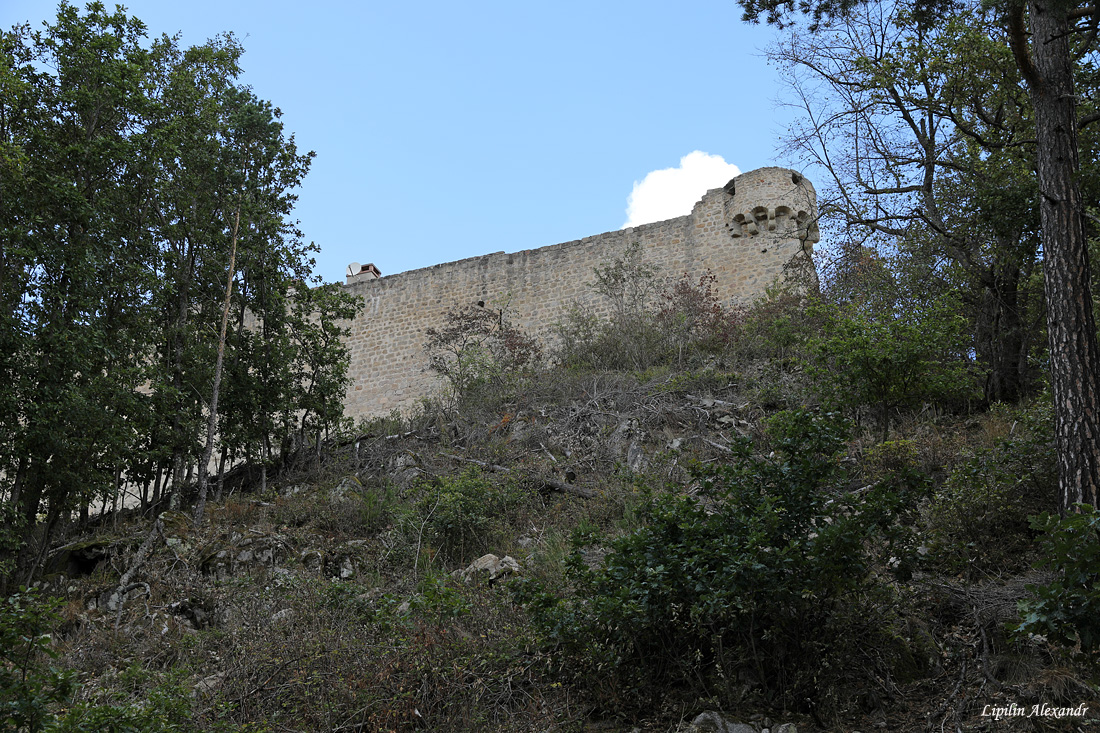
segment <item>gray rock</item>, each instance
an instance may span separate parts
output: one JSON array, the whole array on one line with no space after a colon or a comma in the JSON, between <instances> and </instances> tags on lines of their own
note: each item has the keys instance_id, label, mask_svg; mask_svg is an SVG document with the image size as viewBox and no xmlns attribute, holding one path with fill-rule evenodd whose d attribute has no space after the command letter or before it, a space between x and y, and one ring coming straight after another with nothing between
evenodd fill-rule
<instances>
[{"instance_id":1,"label":"gray rock","mask_svg":"<svg viewBox=\"0 0 1100 733\"><path fill-rule=\"evenodd\" d=\"M274 614L271 618L271 622L279 622L289 620L294 617L295 613L294 609L286 608L288 609L283 609Z\"/></svg>"},{"instance_id":2,"label":"gray rock","mask_svg":"<svg viewBox=\"0 0 1100 733\"><path fill-rule=\"evenodd\" d=\"M269 571L286 552L286 539L282 536L277 534L246 537L234 532L229 539L229 546L211 547L200 553L199 566L202 571L221 579L239 572L246 572L250 574L255 570Z\"/></svg>"},{"instance_id":3,"label":"gray rock","mask_svg":"<svg viewBox=\"0 0 1100 733\"><path fill-rule=\"evenodd\" d=\"M753 726L733 721L716 711L706 711L697 716L686 729L685 733L758 733Z\"/></svg>"},{"instance_id":4,"label":"gray rock","mask_svg":"<svg viewBox=\"0 0 1100 733\"><path fill-rule=\"evenodd\" d=\"M468 581L476 577L484 577L491 583L500 578L520 572L520 567L518 562L509 555L502 558L490 553L480 557L459 573L464 580Z\"/></svg>"},{"instance_id":5,"label":"gray rock","mask_svg":"<svg viewBox=\"0 0 1100 733\"><path fill-rule=\"evenodd\" d=\"M343 499L349 494L360 490L363 488L361 483L357 477L353 475L345 478L330 492L330 496L334 499Z\"/></svg>"},{"instance_id":6,"label":"gray rock","mask_svg":"<svg viewBox=\"0 0 1100 733\"><path fill-rule=\"evenodd\" d=\"M322 567L323 561L323 557L322 553L316 550L304 550L301 554L299 559L303 566L310 570L318 570Z\"/></svg>"},{"instance_id":7,"label":"gray rock","mask_svg":"<svg viewBox=\"0 0 1100 733\"><path fill-rule=\"evenodd\" d=\"M226 675L226 672L220 672L206 677L201 680L194 686L193 691L196 696L204 696L212 694L222 683Z\"/></svg>"},{"instance_id":8,"label":"gray rock","mask_svg":"<svg viewBox=\"0 0 1100 733\"><path fill-rule=\"evenodd\" d=\"M310 487L306 484L293 484L282 487L279 493L282 497L287 498L306 492Z\"/></svg>"},{"instance_id":9,"label":"gray rock","mask_svg":"<svg viewBox=\"0 0 1100 733\"><path fill-rule=\"evenodd\" d=\"M626 460L628 467L635 473L641 473L648 463L648 458L638 439L631 442L627 451Z\"/></svg>"}]
</instances>

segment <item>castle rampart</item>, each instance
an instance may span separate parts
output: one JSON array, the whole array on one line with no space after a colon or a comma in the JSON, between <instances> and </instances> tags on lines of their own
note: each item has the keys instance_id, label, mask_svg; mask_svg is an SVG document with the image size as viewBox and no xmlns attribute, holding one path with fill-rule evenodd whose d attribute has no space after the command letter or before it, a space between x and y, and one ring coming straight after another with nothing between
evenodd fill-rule
<instances>
[{"instance_id":1,"label":"castle rampart","mask_svg":"<svg viewBox=\"0 0 1100 733\"><path fill-rule=\"evenodd\" d=\"M481 302L487 308L508 307L514 324L534 334L546 333L574 303L586 304L599 311L602 305L590 289L594 268L619 257L635 242L641 246L643 261L655 265L663 276L676 279L685 274L695 278L709 270L716 278L717 297L729 304L753 300L777 279L783 279L791 263L807 263L812 243L817 241L815 192L811 184L795 172L780 168L766 168L739 175L724 187L708 191L687 216L510 254L501 252L381 277L364 269L364 277L350 277L347 289L365 301L364 310L350 327L351 383L346 402L347 415L357 418L409 407L436 386L436 379L425 371L425 329L442 324L443 314L452 307Z\"/></svg>"}]
</instances>

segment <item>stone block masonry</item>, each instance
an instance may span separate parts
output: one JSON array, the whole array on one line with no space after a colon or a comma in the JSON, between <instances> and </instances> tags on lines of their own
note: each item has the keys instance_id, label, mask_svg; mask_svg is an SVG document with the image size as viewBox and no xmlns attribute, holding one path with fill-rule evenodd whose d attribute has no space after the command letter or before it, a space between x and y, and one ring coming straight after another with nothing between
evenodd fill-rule
<instances>
[{"instance_id":1,"label":"stone block masonry","mask_svg":"<svg viewBox=\"0 0 1100 733\"><path fill-rule=\"evenodd\" d=\"M744 303L763 295L766 287L787 277L793 266L812 275L809 254L817 235L816 194L811 184L798 173L784 168L765 168L740 175L721 188L708 191L687 216L517 253L495 253L386 276L349 277L348 290L364 300L365 308L350 327L351 383L346 400L346 414L357 419L412 407L418 398L429 395L439 383L425 368L425 329L442 325L444 313L456 306L480 303L492 310L507 306L514 324L533 334L546 335L572 305L583 304L600 311L602 305L591 289L594 268L622 256L634 242L641 246L643 261L655 265L663 276L676 281L685 274L695 280L708 271L716 277L717 296L726 304Z\"/></svg>"}]
</instances>

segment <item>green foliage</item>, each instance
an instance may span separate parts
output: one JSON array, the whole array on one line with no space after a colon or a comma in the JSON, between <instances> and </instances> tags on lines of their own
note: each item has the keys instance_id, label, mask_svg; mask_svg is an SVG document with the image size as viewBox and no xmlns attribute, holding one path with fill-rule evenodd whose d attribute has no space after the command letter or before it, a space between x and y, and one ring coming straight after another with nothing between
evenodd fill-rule
<instances>
[{"instance_id":1,"label":"green foliage","mask_svg":"<svg viewBox=\"0 0 1100 733\"><path fill-rule=\"evenodd\" d=\"M794 411L777 415L768 426L773 450L770 457L755 455L748 441L738 444L732 464L701 469L696 477L702 484L697 496L661 495L650 500L643 528L612 541L603 563L589 569L582 550L573 555L568 574L572 593L563 597L528 583L519 591L539 628L559 650L561 664L590 688L645 695L669 685L720 696L728 705L739 700L737 678L754 678L762 693L774 701L799 706L820 703L840 680L827 672L837 648L850 633L847 609L860 608L873 617L872 609L863 607L870 589L868 540L890 525L910 498L884 491L857 496L832 493L843 475L837 458L845 445L846 427L836 416Z\"/></svg>"},{"instance_id":2,"label":"green foliage","mask_svg":"<svg viewBox=\"0 0 1100 733\"><path fill-rule=\"evenodd\" d=\"M769 50L769 58L784 68L797 104L807 112L792 138L792 149L805 158L824 161L831 175L822 196L825 236L823 282L833 299L875 304L879 312L900 311L954 293L961 295L959 312L965 315L975 359L987 377L982 384L987 400L1016 401L1032 389L1037 371L1027 354L1046 340L1041 333L1043 302L1035 146L1015 143L1035 136L1035 113L1018 69L999 3L937 3L933 13L922 3L860 3L818 30L813 41L794 30ZM1097 147L1089 145L1081 151L1087 169ZM1077 70L1092 75L1086 53ZM1087 174L1076 177L1082 186L1095 185ZM1083 190L1083 201L1097 199Z\"/></svg>"},{"instance_id":3,"label":"green foliage","mask_svg":"<svg viewBox=\"0 0 1100 733\"><path fill-rule=\"evenodd\" d=\"M782 365L789 365L792 359L802 353L809 337L815 332L816 324L807 312L808 300L801 294L789 288L777 285L767 288L764 297L742 309L739 315L739 325L733 346L736 354L749 358L762 358L772 360Z\"/></svg>"},{"instance_id":4,"label":"green foliage","mask_svg":"<svg viewBox=\"0 0 1100 733\"><path fill-rule=\"evenodd\" d=\"M969 576L1022 562L1022 554L1030 543L1028 528L1029 504L1024 504L1026 497L1021 490L1026 484L1009 463L1011 443L998 449L979 451L956 467L936 496L930 508L931 529L930 536L933 559L956 572L964 572Z\"/></svg>"},{"instance_id":5,"label":"green foliage","mask_svg":"<svg viewBox=\"0 0 1100 733\"><path fill-rule=\"evenodd\" d=\"M418 593L410 602L410 608L422 616L439 624L468 614L473 610L471 604L456 585L457 581L448 574L430 573L421 579L417 587Z\"/></svg>"},{"instance_id":6,"label":"green foliage","mask_svg":"<svg viewBox=\"0 0 1100 733\"><path fill-rule=\"evenodd\" d=\"M493 482L488 475L474 468L462 473L439 478L435 484L424 486L425 490L417 505L417 518L427 541L448 561L457 563L466 561L491 549L492 543L506 526L508 515L523 501L524 495L520 487L510 480Z\"/></svg>"},{"instance_id":7,"label":"green foliage","mask_svg":"<svg viewBox=\"0 0 1100 733\"><path fill-rule=\"evenodd\" d=\"M676 367L682 368L695 355L719 354L726 350L737 334L740 317L740 313L723 307L715 290L717 279L709 270L694 282L685 275L678 281L663 289L658 295L660 306L656 313L656 323L663 334L666 348L675 358Z\"/></svg>"},{"instance_id":8,"label":"green foliage","mask_svg":"<svg viewBox=\"0 0 1100 733\"><path fill-rule=\"evenodd\" d=\"M509 323L507 307L495 311L477 304L451 308L445 313L443 327L426 329L427 340L426 347L429 368L445 380L450 389L451 404L485 400L495 405L514 393L519 378L538 362L542 352L536 340Z\"/></svg>"},{"instance_id":9,"label":"green foliage","mask_svg":"<svg viewBox=\"0 0 1100 733\"><path fill-rule=\"evenodd\" d=\"M136 664L123 673L124 680L140 700L133 702L114 704L79 703L66 710L64 715L51 730L57 733L194 733L199 730L192 721L191 690L185 673L173 674L159 681ZM218 726L213 730L226 730Z\"/></svg>"},{"instance_id":10,"label":"green foliage","mask_svg":"<svg viewBox=\"0 0 1100 733\"><path fill-rule=\"evenodd\" d=\"M0 605L0 731L45 731L54 720L52 706L68 699L75 686L75 676L48 665L48 660L57 657L52 648L51 631L58 621L56 610L60 602L42 598L36 590L24 588L4 599Z\"/></svg>"},{"instance_id":11,"label":"green foliage","mask_svg":"<svg viewBox=\"0 0 1100 733\"><path fill-rule=\"evenodd\" d=\"M596 370L646 371L660 365L673 364L679 367L698 362L725 349L736 334L737 315L722 306L715 292L716 278L708 272L695 281L685 276L675 283L661 283L654 265L643 262L641 244L635 243L626 249L622 256L594 268L595 281L589 287L601 297L601 309L574 307L557 326L559 361L568 367Z\"/></svg>"},{"instance_id":12,"label":"green foliage","mask_svg":"<svg viewBox=\"0 0 1100 733\"><path fill-rule=\"evenodd\" d=\"M1018 635L1038 634L1091 656L1100 648L1100 512L1091 505L1079 504L1076 512L1062 518L1045 513L1032 518L1033 529L1042 532L1043 555L1038 565L1054 572L1056 577L1049 584L1027 586L1034 598L1019 603L1022 620L1015 630Z\"/></svg>"},{"instance_id":13,"label":"green foliage","mask_svg":"<svg viewBox=\"0 0 1100 733\"><path fill-rule=\"evenodd\" d=\"M594 268L594 280L589 287L599 296L607 317L602 317L593 310L575 306L557 326L559 341L559 360L568 367L601 370L629 370L642 371L662 362L665 356L664 338L651 307L660 285L657 279L657 268L643 261L641 243L634 243L627 248L622 255Z\"/></svg>"},{"instance_id":14,"label":"green foliage","mask_svg":"<svg viewBox=\"0 0 1100 733\"><path fill-rule=\"evenodd\" d=\"M933 497L928 510L928 542L932 561L950 572L976 577L989 573L1018 570L1028 563L1034 534L1029 525L1029 516L1045 510L1055 501L1056 472L1049 399L1039 398L1030 406L1005 411L1005 419L1015 427L1012 435L997 439L992 447L975 450L958 463Z\"/></svg>"},{"instance_id":15,"label":"green foliage","mask_svg":"<svg viewBox=\"0 0 1100 733\"><path fill-rule=\"evenodd\" d=\"M20 26L0 36L0 278L0 492L21 545L45 522L44 540L61 519L102 499L117 500L117 475L137 483L168 472L176 490L207 442L202 428L212 403L213 362L228 275L234 278L226 345L220 441L233 459L273 462L273 455L339 424L347 362L339 322L355 312L349 296L331 288L313 290L311 253L292 217L295 194L313 158L284 133L279 110L237 83L242 46L228 35L185 50L169 35L149 41L142 21L94 2L83 9L62 2L55 21L36 31ZM0 545L0 566L10 567L20 554ZM24 575L34 561L23 552Z\"/></svg>"},{"instance_id":16,"label":"green foliage","mask_svg":"<svg viewBox=\"0 0 1100 733\"><path fill-rule=\"evenodd\" d=\"M891 413L900 408L916 406L925 401L942 403L961 398L975 392L965 357L965 322L946 306L930 308L926 311L911 310L903 314L886 313L875 316L851 307L821 305L812 312L823 322L822 335L811 342L807 369L821 393L830 404L849 409L870 406L877 407L884 441L888 437Z\"/></svg>"}]
</instances>

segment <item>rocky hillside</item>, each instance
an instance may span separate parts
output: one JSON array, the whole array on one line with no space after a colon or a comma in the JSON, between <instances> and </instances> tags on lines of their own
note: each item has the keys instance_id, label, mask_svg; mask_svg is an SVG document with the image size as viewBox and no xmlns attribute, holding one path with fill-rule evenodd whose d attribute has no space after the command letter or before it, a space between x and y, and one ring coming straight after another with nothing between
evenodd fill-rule
<instances>
[{"instance_id":1,"label":"rocky hillside","mask_svg":"<svg viewBox=\"0 0 1100 733\"><path fill-rule=\"evenodd\" d=\"M652 593L670 608L665 628L639 649L585 612L599 603L621 623L635 623L636 640L651 632L633 579L607 572L629 573L638 550L630 545L675 509L662 501L674 496L719 514L732 499L706 491L716 481L712 466L783 465L781 440L769 426L772 386L800 375L760 369L756 375L719 371L561 375L506 411L476 417L439 408L409 420L376 420L327 450L318 465L285 474L263 495L247 484L209 510L209 521L196 527L185 512L163 512L155 550L120 595L118 583L150 525L144 517L108 518L52 551L39 597L60 597L57 622L43 620L58 666L79 676L68 716L83 731L106 709L141 730L683 730L702 713L749 726L697 730L921 730L942 725L970 729L1035 726L1033 719L990 718L986 706L1096 706L1087 668L1047 639L1007 635L1027 583L1041 582L1034 535L1025 522L1043 456L1033 454L1042 407L1003 409L976 415L908 414L885 445L856 430L844 438L827 490L833 500L869 493L910 471L921 494L890 526L912 529L905 541L890 545L887 534L859 534L861 548L809 602L772 609L761 593L785 598L784 574L801 572L794 559L787 570L753 577L776 587L744 588L741 595L761 617L760 642L771 647L756 660L744 648L720 658L708 639L676 604L685 579L718 550L686 542L681 566L651 566ZM795 641L784 608L822 623ZM1041 728L1076 730L1096 716L1042 720ZM721 608L710 622L733 621Z\"/></svg>"},{"instance_id":2,"label":"rocky hillside","mask_svg":"<svg viewBox=\"0 0 1100 733\"><path fill-rule=\"evenodd\" d=\"M1028 519L1056 505L1048 397L992 406L928 385L941 362L923 361L918 399L869 400L861 372L826 348L829 326L798 300L762 305L736 322L736 341L691 341L648 362L609 363L657 352L636 347L647 332L619 328L569 339L552 362L509 358L507 332L489 332L477 349L439 362L453 389L412 415L369 421L268 471L267 489L242 466L199 525L188 511L134 510L75 526L48 553L39 588L9 597L0 624L7 652L3 681L8 729L27 730L588 731L1083 730L1100 721L1095 662L1095 557L1099 519L1087 512L1071 523ZM890 373L905 376L908 362L897 358Z\"/></svg>"}]
</instances>

